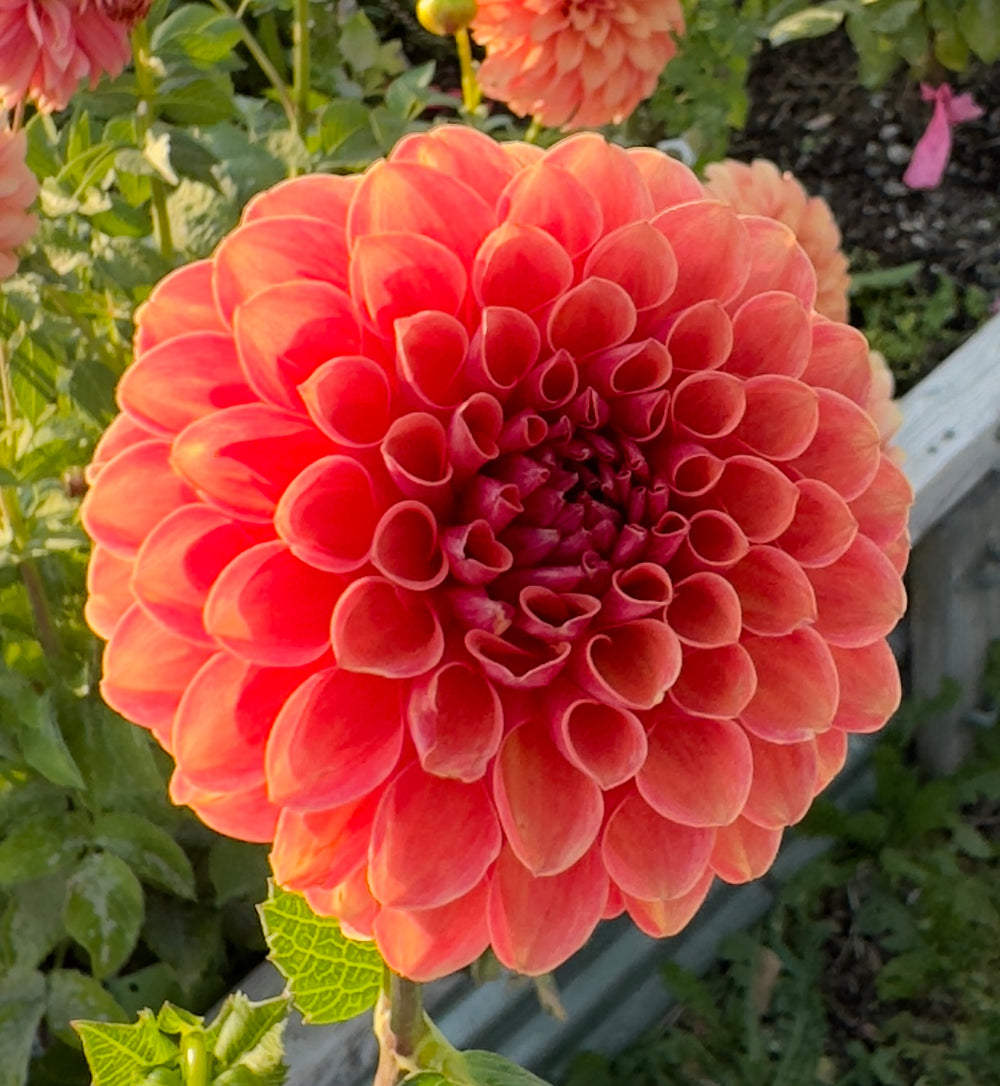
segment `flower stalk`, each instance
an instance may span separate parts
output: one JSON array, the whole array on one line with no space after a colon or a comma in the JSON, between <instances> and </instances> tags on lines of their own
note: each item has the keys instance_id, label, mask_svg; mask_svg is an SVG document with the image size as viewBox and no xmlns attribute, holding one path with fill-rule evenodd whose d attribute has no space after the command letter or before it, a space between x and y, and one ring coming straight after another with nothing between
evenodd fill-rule
<instances>
[{"instance_id":1,"label":"flower stalk","mask_svg":"<svg viewBox=\"0 0 1000 1086\"><path fill-rule=\"evenodd\" d=\"M137 86L140 94L140 105L136 113L139 138L143 139L151 127L152 110L156 95L155 81L150 59L150 41L147 24L143 21L136 24L130 32ZM165 260L172 264L174 257L174 250L169 213L166 201L166 190L162 178L153 176L150 180L153 215L158 246Z\"/></svg>"},{"instance_id":2,"label":"flower stalk","mask_svg":"<svg viewBox=\"0 0 1000 1086\"><path fill-rule=\"evenodd\" d=\"M297 127L300 138L304 139L308 128L309 118L310 72L310 33L309 0L294 0L293 33L293 94Z\"/></svg>"},{"instance_id":3,"label":"flower stalk","mask_svg":"<svg viewBox=\"0 0 1000 1086\"><path fill-rule=\"evenodd\" d=\"M463 28L454 35L456 43L460 66L464 110L471 114L476 110L481 101L481 92L474 68L473 63L469 33L467 28Z\"/></svg>"}]
</instances>

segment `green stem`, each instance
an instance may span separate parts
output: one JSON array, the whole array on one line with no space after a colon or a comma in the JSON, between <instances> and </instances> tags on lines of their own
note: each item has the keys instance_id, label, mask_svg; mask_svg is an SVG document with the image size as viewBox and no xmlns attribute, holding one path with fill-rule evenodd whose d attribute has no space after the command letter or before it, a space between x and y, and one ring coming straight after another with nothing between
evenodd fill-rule
<instances>
[{"instance_id":1,"label":"green stem","mask_svg":"<svg viewBox=\"0 0 1000 1086\"><path fill-rule=\"evenodd\" d=\"M405 1059L412 1057L425 1031L421 990L419 985L393 972L390 976L390 1028L396 1040L396 1053Z\"/></svg>"},{"instance_id":2,"label":"green stem","mask_svg":"<svg viewBox=\"0 0 1000 1086\"><path fill-rule=\"evenodd\" d=\"M250 30L224 0L209 0L219 12L231 17L236 21L243 43L272 86L282 106L291 127L297 130L298 124L295 105L284 81Z\"/></svg>"},{"instance_id":3,"label":"green stem","mask_svg":"<svg viewBox=\"0 0 1000 1086\"><path fill-rule=\"evenodd\" d=\"M542 129L542 125L537 118L533 117L531 121L524 137L525 142L532 144L536 143Z\"/></svg>"},{"instance_id":4,"label":"green stem","mask_svg":"<svg viewBox=\"0 0 1000 1086\"><path fill-rule=\"evenodd\" d=\"M473 113L479 105L481 100L481 92L474 69L469 34L466 27L455 34L456 43L460 66L464 109L468 113Z\"/></svg>"},{"instance_id":5,"label":"green stem","mask_svg":"<svg viewBox=\"0 0 1000 1086\"><path fill-rule=\"evenodd\" d=\"M156 83L150 60L150 42L148 28L144 20L136 24L130 33L137 87L140 97L140 105L137 113L138 137L143 141L151 126L156 95ZM159 248L165 260L172 265L174 257L172 234L166 200L166 190L162 179L157 176L150 179L154 223Z\"/></svg>"},{"instance_id":6,"label":"green stem","mask_svg":"<svg viewBox=\"0 0 1000 1086\"><path fill-rule=\"evenodd\" d=\"M193 1031L184 1035L181 1041L181 1067L184 1086L209 1086L208 1056L206 1051L204 1037L200 1031Z\"/></svg>"},{"instance_id":7,"label":"green stem","mask_svg":"<svg viewBox=\"0 0 1000 1086\"><path fill-rule=\"evenodd\" d=\"M304 139L308 129L309 119L310 73L310 29L309 0L294 0L293 33L293 92L299 135Z\"/></svg>"}]
</instances>

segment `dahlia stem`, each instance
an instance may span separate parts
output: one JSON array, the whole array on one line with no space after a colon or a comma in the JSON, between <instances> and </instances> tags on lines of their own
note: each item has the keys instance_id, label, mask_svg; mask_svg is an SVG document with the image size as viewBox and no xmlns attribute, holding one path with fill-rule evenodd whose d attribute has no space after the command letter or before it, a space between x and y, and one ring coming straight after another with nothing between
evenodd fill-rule
<instances>
[{"instance_id":1,"label":"dahlia stem","mask_svg":"<svg viewBox=\"0 0 1000 1086\"><path fill-rule=\"evenodd\" d=\"M137 87L141 98L137 114L138 136L144 139L151 126L156 92L155 80L150 60L150 42L147 24L144 20L135 25L130 33ZM174 251L165 187L162 179L155 176L150 178L151 198L156 237L162 255L168 263L173 263Z\"/></svg>"},{"instance_id":2,"label":"dahlia stem","mask_svg":"<svg viewBox=\"0 0 1000 1086\"><path fill-rule=\"evenodd\" d=\"M524 139L527 143L532 144L536 143L543 127L539 120L535 117L532 117L531 121L525 133Z\"/></svg>"},{"instance_id":3,"label":"dahlia stem","mask_svg":"<svg viewBox=\"0 0 1000 1086\"><path fill-rule=\"evenodd\" d=\"M468 113L473 113L479 105L481 100L481 93L477 78L474 70L469 33L467 28L463 28L455 34L455 38L460 66L464 110Z\"/></svg>"},{"instance_id":4,"label":"dahlia stem","mask_svg":"<svg viewBox=\"0 0 1000 1086\"><path fill-rule=\"evenodd\" d=\"M390 1009L389 1026L395 1038L395 1049L397 1054L405 1059L412 1057L425 1030L421 989L419 985L391 971L390 976Z\"/></svg>"},{"instance_id":5,"label":"dahlia stem","mask_svg":"<svg viewBox=\"0 0 1000 1086\"><path fill-rule=\"evenodd\" d=\"M303 140L308 129L309 119L310 73L310 31L309 0L294 0L293 31L293 94L299 135Z\"/></svg>"}]
</instances>

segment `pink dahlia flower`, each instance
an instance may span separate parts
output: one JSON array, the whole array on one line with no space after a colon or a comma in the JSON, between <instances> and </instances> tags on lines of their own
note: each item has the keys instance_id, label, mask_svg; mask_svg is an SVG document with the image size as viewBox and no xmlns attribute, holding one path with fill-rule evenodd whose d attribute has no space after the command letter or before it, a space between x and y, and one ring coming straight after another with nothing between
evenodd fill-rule
<instances>
[{"instance_id":1,"label":"pink dahlia flower","mask_svg":"<svg viewBox=\"0 0 1000 1086\"><path fill-rule=\"evenodd\" d=\"M82 518L95 543L86 616L107 643L102 690L109 705L152 731L177 761L171 794L226 834L272 843L275 877L356 934L374 938L391 967L419 981L452 972L491 946L503 964L527 974L550 971L583 945L600 919L626 910L643 931L666 936L687 924L716 878L742 883L769 869L785 827L797 821L844 761L847 733L879 729L899 701L898 672L885 639L901 615L909 490L866 409L873 379L861 333L814 313L815 271L787 227L708 198L692 172L663 154L577 134L545 152L447 125L406 139L363 176L295 178L257 197L212 257L165 278L139 313L135 361L117 390L122 412L97 447Z\"/></svg>"},{"instance_id":2,"label":"pink dahlia flower","mask_svg":"<svg viewBox=\"0 0 1000 1086\"><path fill-rule=\"evenodd\" d=\"M0 280L14 274L19 263L13 251L28 240L37 228L37 219L26 211L38 193L38 182L25 163L26 137L23 131L12 132L8 127L5 119L0 118Z\"/></svg>"},{"instance_id":3,"label":"pink dahlia flower","mask_svg":"<svg viewBox=\"0 0 1000 1086\"><path fill-rule=\"evenodd\" d=\"M105 13L97 3L84 0L0 0L0 108L8 109L26 99L34 102L41 111L48 112L65 108L81 80L86 78L91 88L95 87L103 74L118 75L129 60L130 50L126 25Z\"/></svg>"},{"instance_id":4,"label":"pink dahlia flower","mask_svg":"<svg viewBox=\"0 0 1000 1086\"><path fill-rule=\"evenodd\" d=\"M781 173L773 163L759 158L750 165L731 160L711 164L706 169L706 189L712 197L728 201L740 214L763 215L777 220L789 227L813 264L817 280L816 311L833 320L846 322L849 312L848 292L850 284L847 259L841 250L841 235L826 200L810 196L789 171Z\"/></svg>"},{"instance_id":5,"label":"pink dahlia flower","mask_svg":"<svg viewBox=\"0 0 1000 1086\"><path fill-rule=\"evenodd\" d=\"M677 50L674 36L684 32L684 18L679 0L479 0L478 13L471 25L473 36L487 50L478 79L485 95L506 103L519 116L533 115L540 123L553 127L576 128L620 122L654 91L661 72Z\"/></svg>"}]
</instances>

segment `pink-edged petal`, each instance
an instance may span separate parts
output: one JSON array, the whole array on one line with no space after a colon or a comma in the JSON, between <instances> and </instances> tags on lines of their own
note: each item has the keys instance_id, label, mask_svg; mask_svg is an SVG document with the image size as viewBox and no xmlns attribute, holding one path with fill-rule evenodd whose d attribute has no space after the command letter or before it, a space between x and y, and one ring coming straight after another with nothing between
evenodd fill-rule
<instances>
[{"instance_id":1,"label":"pink-edged petal","mask_svg":"<svg viewBox=\"0 0 1000 1086\"><path fill-rule=\"evenodd\" d=\"M886 636L901 618L906 606L906 596L900 577L887 557L865 536L858 535L845 553L833 563L822 568L806 570L816 595L818 614L815 629L832 645L848 648L862 647Z\"/></svg>"},{"instance_id":2,"label":"pink-edged petal","mask_svg":"<svg viewBox=\"0 0 1000 1086\"><path fill-rule=\"evenodd\" d=\"M845 765L848 751L848 737L846 732L833 728L815 737L817 753L817 776L814 785L814 795L818 795L829 785Z\"/></svg>"},{"instance_id":3,"label":"pink-edged petal","mask_svg":"<svg viewBox=\"0 0 1000 1086\"><path fill-rule=\"evenodd\" d=\"M487 910L491 947L501 963L520 974L534 976L551 972L585 944L599 921L608 896L608 879L596 845L572 867L554 876L538 877L525 868L508 847L502 851L491 878Z\"/></svg>"},{"instance_id":4,"label":"pink-edged petal","mask_svg":"<svg viewBox=\"0 0 1000 1086\"><path fill-rule=\"evenodd\" d=\"M441 664L438 668L414 681L410 691L406 714L407 723L422 767L429 774L469 782L481 779L500 745L504 723L503 706L495 688L480 672L466 663L454 660Z\"/></svg>"},{"instance_id":5,"label":"pink-edged petal","mask_svg":"<svg viewBox=\"0 0 1000 1086\"><path fill-rule=\"evenodd\" d=\"M797 378L801 376L807 364L812 342L812 329L808 311L799 298L784 292L767 292L748 298L732 317L733 349L725 367L727 371L745 377L768 374Z\"/></svg>"},{"instance_id":6,"label":"pink-edged petal","mask_svg":"<svg viewBox=\"0 0 1000 1086\"><path fill-rule=\"evenodd\" d=\"M417 401L433 408L452 408L462 400L462 377L469 345L468 335L463 325L454 317L444 313L428 310L397 321L395 326L397 367L401 378L406 384Z\"/></svg>"},{"instance_id":7,"label":"pink-edged petal","mask_svg":"<svg viewBox=\"0 0 1000 1086\"><path fill-rule=\"evenodd\" d=\"M749 235L746 227L727 204L710 200L701 200L676 206L655 215L650 224L670 242L683 273L679 278L675 291L665 304L674 312L709 298L726 304L741 291L750 269ZM719 253L725 253L725 259L719 259Z\"/></svg>"},{"instance_id":8,"label":"pink-edged petal","mask_svg":"<svg viewBox=\"0 0 1000 1086\"><path fill-rule=\"evenodd\" d=\"M538 227L550 234L572 258L588 250L603 233L603 217L599 203L583 184L567 171L542 160L518 172L505 188L498 200L497 211L500 221Z\"/></svg>"},{"instance_id":9,"label":"pink-edged petal","mask_svg":"<svg viewBox=\"0 0 1000 1086\"><path fill-rule=\"evenodd\" d=\"M713 828L684 826L661 816L637 794L631 794L621 803L608 820L602 839L601 852L608 874L624 894L645 900L678 898L689 892L703 876L711 851L715 832Z\"/></svg>"},{"instance_id":10,"label":"pink-edged petal","mask_svg":"<svg viewBox=\"0 0 1000 1086\"><path fill-rule=\"evenodd\" d=\"M246 379L261 399L292 410L300 410L303 401L296 387L311 376L319 365L334 357L355 355L359 351L360 331L353 302L344 291L325 282L291 281L264 288L237 307L233 317L234 341Z\"/></svg>"},{"instance_id":11,"label":"pink-edged petal","mask_svg":"<svg viewBox=\"0 0 1000 1086\"><path fill-rule=\"evenodd\" d=\"M398 141L389 156L391 161L414 161L433 167L441 173L459 177L493 207L500 193L518 167L504 150L511 145L505 145L466 125L439 125L426 132L408 134Z\"/></svg>"},{"instance_id":12,"label":"pink-edged petal","mask_svg":"<svg viewBox=\"0 0 1000 1086\"><path fill-rule=\"evenodd\" d=\"M551 234L537 226L507 222L487 236L480 248L473 265L472 284L476 299L483 307L494 306L509 307L525 313L533 312L562 294L572 284L574 273L572 261L564 248Z\"/></svg>"},{"instance_id":13,"label":"pink-edged petal","mask_svg":"<svg viewBox=\"0 0 1000 1086\"><path fill-rule=\"evenodd\" d=\"M695 303L684 309L671 322L665 336L665 345L671 356L675 370L686 372L713 370L723 365L730 356L735 342L732 321L721 304L712 298Z\"/></svg>"},{"instance_id":14,"label":"pink-edged petal","mask_svg":"<svg viewBox=\"0 0 1000 1086\"><path fill-rule=\"evenodd\" d=\"M492 786L495 803L506 839L519 860L535 875L554 875L574 865L594 843L601 826L604 806L600 788L591 778L569 763L558 750L545 727L541 723L531 722L518 726L505 737L494 764ZM539 788L539 781L546 781L545 788Z\"/></svg>"},{"instance_id":15,"label":"pink-edged petal","mask_svg":"<svg viewBox=\"0 0 1000 1086\"><path fill-rule=\"evenodd\" d=\"M371 576L357 579L341 595L333 612L330 635L334 654L340 666L349 670L396 679L421 675L438 664L444 650L444 637L438 616L430 604L422 595L397 586L382 577Z\"/></svg>"},{"instance_id":16,"label":"pink-edged petal","mask_svg":"<svg viewBox=\"0 0 1000 1086\"><path fill-rule=\"evenodd\" d=\"M734 519L750 543L763 543L773 541L786 530L793 519L799 493L794 483L775 466L757 457L737 455L725 461L722 475L706 499Z\"/></svg>"},{"instance_id":17,"label":"pink-edged petal","mask_svg":"<svg viewBox=\"0 0 1000 1086\"><path fill-rule=\"evenodd\" d=\"M194 262L172 272L158 283L146 301L135 312L136 329L135 346L136 355L140 356L158 344L196 330L222 332L226 327L216 307L212 285L213 264L209 259Z\"/></svg>"},{"instance_id":18,"label":"pink-edged petal","mask_svg":"<svg viewBox=\"0 0 1000 1086\"><path fill-rule=\"evenodd\" d=\"M741 600L727 579L716 573L703 571L691 575L676 583L673 597L667 612L667 622L683 643L691 646L706 648L731 644L739 640L741 629Z\"/></svg>"},{"instance_id":19,"label":"pink-edged petal","mask_svg":"<svg viewBox=\"0 0 1000 1086\"><path fill-rule=\"evenodd\" d=\"M300 811L285 807L278 821L270 862L276 881L285 888L300 891L315 887L335 887L366 866L372 824L381 793L374 792L365 796L331 808L312 811Z\"/></svg>"},{"instance_id":20,"label":"pink-edged petal","mask_svg":"<svg viewBox=\"0 0 1000 1086\"><path fill-rule=\"evenodd\" d=\"M872 385L872 367L869 360L869 346L863 334L849 325L814 315L812 319L812 342L808 361L801 378L810 385L835 391L864 407L868 401Z\"/></svg>"},{"instance_id":21,"label":"pink-edged petal","mask_svg":"<svg viewBox=\"0 0 1000 1086\"><path fill-rule=\"evenodd\" d=\"M900 536L906 529L909 512L914 500L913 489L900 467L884 454L880 457L878 470L868 489L848 504L851 512L858 522L859 531L881 548L886 547Z\"/></svg>"},{"instance_id":22,"label":"pink-edged petal","mask_svg":"<svg viewBox=\"0 0 1000 1086\"><path fill-rule=\"evenodd\" d=\"M221 242L213 257L213 282L216 305L225 319L231 321L236 307L260 291L275 284L316 280L342 288L347 286L348 256L342 228L331 223L305 214L256 219L241 225Z\"/></svg>"},{"instance_id":23,"label":"pink-edged petal","mask_svg":"<svg viewBox=\"0 0 1000 1086\"><path fill-rule=\"evenodd\" d=\"M643 147L626 148L626 153L638 169L646 184L657 211L682 203L704 198L705 190L695 174L679 160L653 148Z\"/></svg>"},{"instance_id":24,"label":"pink-edged petal","mask_svg":"<svg viewBox=\"0 0 1000 1086\"><path fill-rule=\"evenodd\" d=\"M307 888L303 895L312 910L319 915L333 915L339 920L342 933L349 939L357 941L373 939L373 926L380 907L371 894L367 884L365 867L361 866L346 879L330 889L315 887Z\"/></svg>"},{"instance_id":25,"label":"pink-edged petal","mask_svg":"<svg viewBox=\"0 0 1000 1086\"><path fill-rule=\"evenodd\" d=\"M197 643L214 646L215 640L206 633L203 621L203 609L209 590L222 570L242 552L261 541L261 533L231 519L213 507L198 502L180 507L162 520L147 537L137 554L132 581L132 590L147 612L174 632Z\"/></svg>"},{"instance_id":26,"label":"pink-edged petal","mask_svg":"<svg viewBox=\"0 0 1000 1086\"><path fill-rule=\"evenodd\" d=\"M681 649L676 635L665 623L652 619L638 619L631 622L602 630L590 637L576 657L576 678L581 687L599 700L633 709L648 709L660 703L678 675L681 665Z\"/></svg>"},{"instance_id":27,"label":"pink-edged petal","mask_svg":"<svg viewBox=\"0 0 1000 1086\"><path fill-rule=\"evenodd\" d=\"M691 517L678 554L676 569L678 578L692 572L707 570L717 572L728 569L745 556L750 546L746 537L734 519L726 513L702 508Z\"/></svg>"},{"instance_id":28,"label":"pink-edged petal","mask_svg":"<svg viewBox=\"0 0 1000 1086\"><path fill-rule=\"evenodd\" d=\"M877 427L865 410L838 393L824 389L819 389L819 427L813 440L802 454L789 462L791 467L803 475L826 483L849 502L861 495L871 484L878 470L881 457L880 438Z\"/></svg>"},{"instance_id":29,"label":"pink-edged petal","mask_svg":"<svg viewBox=\"0 0 1000 1086\"><path fill-rule=\"evenodd\" d=\"M425 983L448 975L472 963L488 948L490 940L487 918L488 884L485 879L467 894L436 908L415 910L382 907L375 918L372 930L380 952L390 969L418 983Z\"/></svg>"},{"instance_id":30,"label":"pink-edged petal","mask_svg":"<svg viewBox=\"0 0 1000 1086\"><path fill-rule=\"evenodd\" d=\"M753 633L774 636L786 634L805 624L815 620L817 613L814 591L803 569L790 555L774 546L753 546L744 557L726 573L726 578L739 597L743 627Z\"/></svg>"},{"instance_id":31,"label":"pink-edged petal","mask_svg":"<svg viewBox=\"0 0 1000 1086\"><path fill-rule=\"evenodd\" d=\"M453 469L448 459L448 444L446 432L438 417L424 412L413 412L396 418L390 426L381 444L382 457L389 475L404 496L427 503L436 511L442 510L451 499L453 486Z\"/></svg>"},{"instance_id":32,"label":"pink-edged petal","mask_svg":"<svg viewBox=\"0 0 1000 1086\"><path fill-rule=\"evenodd\" d=\"M661 343L653 339L647 339L637 342L631 342L585 359L581 368L585 382L606 398L611 398L657 390L665 385L671 374L672 362L670 354Z\"/></svg>"},{"instance_id":33,"label":"pink-edged petal","mask_svg":"<svg viewBox=\"0 0 1000 1086\"><path fill-rule=\"evenodd\" d=\"M711 648L685 648L680 674L669 692L674 703L687 712L696 715L719 719L736 718L751 699L756 689L757 681L752 661L745 649L739 643Z\"/></svg>"},{"instance_id":34,"label":"pink-edged petal","mask_svg":"<svg viewBox=\"0 0 1000 1086\"><path fill-rule=\"evenodd\" d=\"M255 398L240 367L231 336L212 331L178 335L137 356L136 362L127 370L119 383L116 394L118 402L127 413L145 427L167 436L177 433L190 423L221 408L252 402Z\"/></svg>"},{"instance_id":35,"label":"pink-edged petal","mask_svg":"<svg viewBox=\"0 0 1000 1086\"><path fill-rule=\"evenodd\" d=\"M495 397L485 392L476 392L457 407L450 417L448 429L448 457L456 477L462 480L469 479L485 464L500 454L498 440L505 427L503 410Z\"/></svg>"},{"instance_id":36,"label":"pink-edged petal","mask_svg":"<svg viewBox=\"0 0 1000 1086\"><path fill-rule=\"evenodd\" d=\"M675 431L681 440L705 441L722 437L736 429L742 419L746 405L746 397L743 383L732 375L717 371L693 373L682 380L672 392L670 412Z\"/></svg>"},{"instance_id":37,"label":"pink-edged petal","mask_svg":"<svg viewBox=\"0 0 1000 1086\"><path fill-rule=\"evenodd\" d=\"M641 172L629 153L593 132L581 132L560 141L546 155L546 163L566 170L586 187L587 191L595 196L601 208L605 235L622 226L654 215L654 204Z\"/></svg>"},{"instance_id":38,"label":"pink-edged petal","mask_svg":"<svg viewBox=\"0 0 1000 1086\"><path fill-rule=\"evenodd\" d=\"M753 768L751 749L744 730L731 720L695 718L676 713L660 717L648 736L649 749L646 761L636 777L637 790L649 806L665 818L682 825L704 827L728 825L741 813L749 794Z\"/></svg>"},{"instance_id":39,"label":"pink-edged petal","mask_svg":"<svg viewBox=\"0 0 1000 1086\"><path fill-rule=\"evenodd\" d=\"M98 544L93 550L87 572L87 598L84 613L87 624L100 637L106 640L110 638L117 624L124 614L135 601L130 585L133 561L116 556Z\"/></svg>"},{"instance_id":40,"label":"pink-edged petal","mask_svg":"<svg viewBox=\"0 0 1000 1086\"><path fill-rule=\"evenodd\" d=\"M321 810L346 804L367 795L387 778L398 762L404 738L400 683L374 676L354 674L337 667L320 670L305 680L287 698L272 727L266 744L265 765L269 797L273 803L300 810Z\"/></svg>"},{"instance_id":41,"label":"pink-edged petal","mask_svg":"<svg viewBox=\"0 0 1000 1086\"><path fill-rule=\"evenodd\" d=\"M136 603L122 617L104 651L101 695L111 708L133 722L151 730L161 744L169 751L171 723L179 702L191 679L211 655L211 651L171 632L149 617Z\"/></svg>"},{"instance_id":42,"label":"pink-edged petal","mask_svg":"<svg viewBox=\"0 0 1000 1086\"><path fill-rule=\"evenodd\" d=\"M615 570L611 579L611 585L602 599L601 613L603 620L612 623L625 622L652 614L669 604L673 596L673 588L670 577L660 564L648 561Z\"/></svg>"},{"instance_id":43,"label":"pink-edged petal","mask_svg":"<svg viewBox=\"0 0 1000 1086\"><path fill-rule=\"evenodd\" d=\"M581 357L618 346L626 340L635 328L636 320L635 306L626 291L616 283L597 278L587 278L564 293L553 306L548 318L547 327L548 341L553 350L564 350L574 357Z\"/></svg>"},{"instance_id":44,"label":"pink-edged petal","mask_svg":"<svg viewBox=\"0 0 1000 1086\"><path fill-rule=\"evenodd\" d=\"M739 716L747 730L760 738L775 743L793 743L807 740L815 733L826 731L831 727L840 692L837 672L827 644L812 628L804 627L782 637L745 637L742 644L752 658L757 677L757 690Z\"/></svg>"},{"instance_id":45,"label":"pink-edged petal","mask_svg":"<svg viewBox=\"0 0 1000 1086\"><path fill-rule=\"evenodd\" d=\"M584 268L584 277L596 277L614 282L626 291L638 310L660 305L668 299L675 290L678 277L678 265L671 246L665 237L646 222L640 221L625 225L604 236L588 255Z\"/></svg>"},{"instance_id":46,"label":"pink-edged petal","mask_svg":"<svg viewBox=\"0 0 1000 1086\"><path fill-rule=\"evenodd\" d=\"M570 642L546 642L527 636L514 641L485 629L471 629L465 634L464 641L466 649L492 681L502 686L520 689L533 689L545 686L563 669L571 650Z\"/></svg>"},{"instance_id":47,"label":"pink-edged petal","mask_svg":"<svg viewBox=\"0 0 1000 1086\"><path fill-rule=\"evenodd\" d=\"M793 231L778 220L762 216L743 216L741 220L749 236L750 273L739 296L730 303L733 309L749 298L766 292L779 291L795 295L809 311L813 308L817 294L816 271Z\"/></svg>"},{"instance_id":48,"label":"pink-edged petal","mask_svg":"<svg viewBox=\"0 0 1000 1086\"><path fill-rule=\"evenodd\" d=\"M795 458L803 453L815 437L819 424L819 409L817 392L801 381L777 374L763 374L750 378L745 384L746 408L734 434L750 451L767 459L781 461Z\"/></svg>"},{"instance_id":49,"label":"pink-edged petal","mask_svg":"<svg viewBox=\"0 0 1000 1086\"><path fill-rule=\"evenodd\" d=\"M724 469L724 461L701 445L687 441L681 441L676 443L672 443L665 456L664 470L673 491L685 497L699 497L710 491L717 483ZM657 450L658 457L661 451Z\"/></svg>"},{"instance_id":50,"label":"pink-edged petal","mask_svg":"<svg viewBox=\"0 0 1000 1086\"><path fill-rule=\"evenodd\" d=\"M280 809L269 802L263 784L237 792L227 791L217 792L201 789L189 782L179 771L175 771L170 782L170 798L174 804L189 806L206 825L220 834L255 843L265 843L272 840L276 827Z\"/></svg>"},{"instance_id":51,"label":"pink-edged petal","mask_svg":"<svg viewBox=\"0 0 1000 1086\"><path fill-rule=\"evenodd\" d=\"M109 425L97 442L90 462L85 469L85 477L88 484L93 484L103 467L125 449L154 438L159 439L163 436L139 424L126 413L120 413Z\"/></svg>"},{"instance_id":52,"label":"pink-edged petal","mask_svg":"<svg viewBox=\"0 0 1000 1086\"><path fill-rule=\"evenodd\" d=\"M284 181L256 195L249 201L242 214L241 221L245 223L264 218L305 215L321 219L343 228L346 222L348 207L360 181L360 177L325 174L311 174Z\"/></svg>"},{"instance_id":53,"label":"pink-edged petal","mask_svg":"<svg viewBox=\"0 0 1000 1086\"><path fill-rule=\"evenodd\" d=\"M858 533L858 523L844 499L830 486L817 480L805 479L797 482L799 496L791 524L775 542L800 565L809 568L828 565L844 554Z\"/></svg>"},{"instance_id":54,"label":"pink-edged petal","mask_svg":"<svg viewBox=\"0 0 1000 1086\"><path fill-rule=\"evenodd\" d=\"M371 546L371 562L390 581L404 588L425 591L440 584L449 574L449 564L440 541L436 518L427 506L417 501L401 501L392 506L385 512L375 528Z\"/></svg>"},{"instance_id":55,"label":"pink-edged petal","mask_svg":"<svg viewBox=\"0 0 1000 1086\"><path fill-rule=\"evenodd\" d=\"M505 401L538 358L541 342L539 330L531 318L511 307L489 306L483 309L480 324L470 345L467 373L470 382L480 390L490 393L501 402Z\"/></svg>"},{"instance_id":56,"label":"pink-edged petal","mask_svg":"<svg viewBox=\"0 0 1000 1086\"><path fill-rule=\"evenodd\" d=\"M572 640L581 635L601 609L599 601L594 597L583 593L555 592L541 584L522 588L518 598L519 606L518 625L528 633L547 641Z\"/></svg>"},{"instance_id":57,"label":"pink-edged petal","mask_svg":"<svg viewBox=\"0 0 1000 1086\"><path fill-rule=\"evenodd\" d=\"M105 464L84 499L81 508L81 519L85 529L93 539L117 557L125 559L133 558L146 537L163 518L180 506L195 501L196 495L188 484L171 467L169 443L158 441L142 441L127 448Z\"/></svg>"},{"instance_id":58,"label":"pink-edged petal","mask_svg":"<svg viewBox=\"0 0 1000 1086\"><path fill-rule=\"evenodd\" d=\"M707 869L692 889L678 898L647 901L625 895L624 903L629 915L640 931L654 938L662 938L674 935L686 927L705 901L715 876L711 869Z\"/></svg>"},{"instance_id":59,"label":"pink-edged petal","mask_svg":"<svg viewBox=\"0 0 1000 1086\"><path fill-rule=\"evenodd\" d=\"M871 733L882 727L899 706L901 698L901 686L899 670L894 654L886 641L879 640L860 648L843 648L832 646L831 651L840 681L840 698L833 726L846 732Z\"/></svg>"},{"instance_id":60,"label":"pink-edged petal","mask_svg":"<svg viewBox=\"0 0 1000 1086\"><path fill-rule=\"evenodd\" d=\"M392 392L387 374L377 362L364 356L355 355L329 359L317 368L298 390L313 422L331 441L347 447L366 448L378 445L385 435L391 420Z\"/></svg>"},{"instance_id":61,"label":"pink-edged petal","mask_svg":"<svg viewBox=\"0 0 1000 1086\"><path fill-rule=\"evenodd\" d=\"M263 666L294 667L315 661L330 648L330 617L343 584L341 578L307 565L295 556L283 541L254 545L234 559L216 579L207 597L203 612L206 631L222 645L238 656Z\"/></svg>"},{"instance_id":62,"label":"pink-edged petal","mask_svg":"<svg viewBox=\"0 0 1000 1086\"><path fill-rule=\"evenodd\" d=\"M761 877L769 870L778 852L783 834L782 829L764 829L741 817L728 826L718 828L710 862L711 870L723 881L736 885L747 883Z\"/></svg>"},{"instance_id":63,"label":"pink-edged petal","mask_svg":"<svg viewBox=\"0 0 1000 1086\"><path fill-rule=\"evenodd\" d=\"M373 894L383 906L407 909L436 908L469 893L479 883L500 852L503 837L486 786L480 782L468 783L431 776L415 764L402 771L387 787L378 808L372 830L368 879Z\"/></svg>"},{"instance_id":64,"label":"pink-edged petal","mask_svg":"<svg viewBox=\"0 0 1000 1086\"><path fill-rule=\"evenodd\" d=\"M189 425L174 441L170 458L172 467L210 503L238 518L259 522L271 521L275 505L285 488L305 467L333 450L328 440L305 417L271 405L247 404L218 411Z\"/></svg>"},{"instance_id":65,"label":"pink-edged petal","mask_svg":"<svg viewBox=\"0 0 1000 1086\"><path fill-rule=\"evenodd\" d=\"M446 528L442 534L442 542L452 576L464 584L473 585L487 584L512 567L513 557L509 549L497 541L494 530L487 521L479 519L467 524Z\"/></svg>"},{"instance_id":66,"label":"pink-edged petal","mask_svg":"<svg viewBox=\"0 0 1000 1086\"><path fill-rule=\"evenodd\" d=\"M765 829L777 830L795 824L806 814L813 798L818 766L817 746L814 738L803 742L777 744L764 741L749 733L748 737L752 748L754 767L753 782L743 813L744 818Z\"/></svg>"},{"instance_id":67,"label":"pink-edged petal","mask_svg":"<svg viewBox=\"0 0 1000 1086\"><path fill-rule=\"evenodd\" d=\"M567 760L592 779L605 791L617 787L631 779L644 763L647 753L646 732L637 716L628 710L569 693L560 697L556 706L554 734L556 745Z\"/></svg>"}]
</instances>

